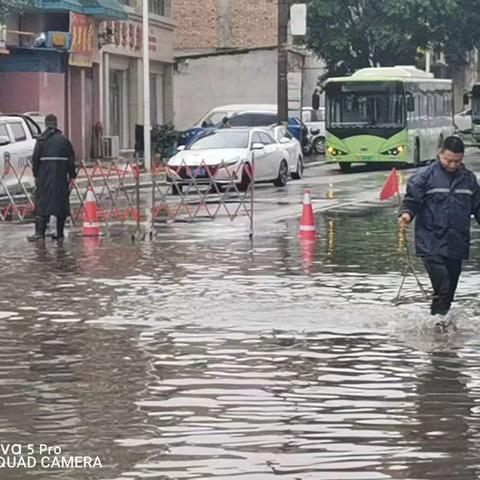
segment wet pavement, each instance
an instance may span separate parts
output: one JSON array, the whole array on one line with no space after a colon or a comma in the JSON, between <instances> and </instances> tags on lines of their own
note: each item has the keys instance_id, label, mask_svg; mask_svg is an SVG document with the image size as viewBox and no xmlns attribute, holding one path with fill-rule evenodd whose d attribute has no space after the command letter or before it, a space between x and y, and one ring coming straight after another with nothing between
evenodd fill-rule
<instances>
[{"instance_id":1,"label":"wet pavement","mask_svg":"<svg viewBox=\"0 0 480 480\"><path fill-rule=\"evenodd\" d=\"M241 220L233 224L224 221L163 227L152 240L133 243L127 234L98 241L71 236L64 244L29 245L25 240L30 226L0 225L2 278L0 286L0 443L45 444L61 447L63 455L100 456L103 469L0 469L0 479L130 480L223 479L260 480L280 477L287 480L476 479L480 476L480 330L477 325L480 305L477 301L480 229L474 228L472 257L461 280L457 304L451 316L459 329L442 335L435 333L425 304L412 277L407 280L400 306L392 304L402 278L404 241L396 230L395 205L376 201L386 172L361 172L346 176L313 174L286 189L259 188L256 233L252 243ZM298 241L298 207L304 187L312 187L320 236L314 245ZM428 285L419 263L415 263L423 284Z\"/></svg>"}]
</instances>

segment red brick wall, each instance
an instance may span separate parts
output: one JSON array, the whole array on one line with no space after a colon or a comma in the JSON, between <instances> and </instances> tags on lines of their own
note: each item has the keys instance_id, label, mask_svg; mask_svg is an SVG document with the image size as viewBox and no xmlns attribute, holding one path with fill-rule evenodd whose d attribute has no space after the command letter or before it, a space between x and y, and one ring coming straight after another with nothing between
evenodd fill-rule
<instances>
[{"instance_id":1,"label":"red brick wall","mask_svg":"<svg viewBox=\"0 0 480 480\"><path fill-rule=\"evenodd\" d=\"M216 48L217 44L218 32L217 19L218 15L217 8L217 0L172 0L172 14L178 25L176 30L175 43L175 49L207 49Z\"/></svg>"},{"instance_id":2,"label":"red brick wall","mask_svg":"<svg viewBox=\"0 0 480 480\"><path fill-rule=\"evenodd\" d=\"M273 0L233 0L235 5L232 26L235 48L246 48L268 46L276 45L277 39L277 2Z\"/></svg>"},{"instance_id":3,"label":"red brick wall","mask_svg":"<svg viewBox=\"0 0 480 480\"><path fill-rule=\"evenodd\" d=\"M277 0L230 0L231 4L229 8L230 13L229 24L232 38L227 43L229 48L250 48L275 45L277 40ZM213 49L222 47L220 40L219 16L220 12L219 5L220 0L172 0L172 12L177 24L175 49Z\"/></svg>"}]
</instances>

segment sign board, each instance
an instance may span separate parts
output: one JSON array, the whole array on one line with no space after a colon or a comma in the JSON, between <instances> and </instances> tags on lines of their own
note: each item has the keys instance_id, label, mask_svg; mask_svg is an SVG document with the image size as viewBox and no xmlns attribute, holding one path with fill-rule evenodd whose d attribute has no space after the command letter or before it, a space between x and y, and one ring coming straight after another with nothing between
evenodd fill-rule
<instances>
[{"instance_id":1,"label":"sign board","mask_svg":"<svg viewBox=\"0 0 480 480\"><path fill-rule=\"evenodd\" d=\"M307 27L307 6L304 2L304 4L296 4L292 5L290 12L290 28L292 36L302 36L306 35Z\"/></svg>"},{"instance_id":2,"label":"sign board","mask_svg":"<svg viewBox=\"0 0 480 480\"><path fill-rule=\"evenodd\" d=\"M300 114L302 103L302 72L289 72L288 75L288 97L289 113L294 116L300 116Z\"/></svg>"},{"instance_id":3,"label":"sign board","mask_svg":"<svg viewBox=\"0 0 480 480\"><path fill-rule=\"evenodd\" d=\"M7 26L3 24L0 24L0 54L8 54L9 52L7 49Z\"/></svg>"},{"instance_id":4,"label":"sign board","mask_svg":"<svg viewBox=\"0 0 480 480\"><path fill-rule=\"evenodd\" d=\"M142 23L135 21L117 21L111 20L102 22L100 29L103 32L110 32L110 40L109 44L128 53L136 52L140 54L142 53L143 38L143 28ZM153 29L150 29L149 42L149 50L152 52L156 52L158 48L157 37L152 33Z\"/></svg>"},{"instance_id":5,"label":"sign board","mask_svg":"<svg viewBox=\"0 0 480 480\"><path fill-rule=\"evenodd\" d=\"M95 39L95 24L93 19L84 15L75 13L70 13L70 28L72 45L71 43L69 64L73 66L84 67L91 68L93 64Z\"/></svg>"}]
</instances>

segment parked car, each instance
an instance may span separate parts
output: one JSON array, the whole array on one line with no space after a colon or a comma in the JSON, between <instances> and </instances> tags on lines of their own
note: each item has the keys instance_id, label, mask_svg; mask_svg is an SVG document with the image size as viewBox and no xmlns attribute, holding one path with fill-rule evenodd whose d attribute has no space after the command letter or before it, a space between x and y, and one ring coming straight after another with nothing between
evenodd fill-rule
<instances>
[{"instance_id":1,"label":"parked car","mask_svg":"<svg viewBox=\"0 0 480 480\"><path fill-rule=\"evenodd\" d=\"M234 116L241 114L263 112L275 113L277 108L276 105L270 104L234 104L230 105L225 105L216 107L212 109L201 118L194 126L183 133L179 145L186 145L197 136L207 130L213 130L221 127L224 118L231 118ZM241 125L244 126L257 126L259 125ZM266 126L270 124L266 124L261 126Z\"/></svg>"},{"instance_id":2,"label":"parked car","mask_svg":"<svg viewBox=\"0 0 480 480\"><path fill-rule=\"evenodd\" d=\"M304 122L312 136L312 147L315 152L319 154L325 154L325 109L322 107L316 110L311 107L304 107L302 110L302 121Z\"/></svg>"},{"instance_id":3,"label":"parked car","mask_svg":"<svg viewBox=\"0 0 480 480\"><path fill-rule=\"evenodd\" d=\"M287 150L290 158L289 165L290 174L292 179L297 180L302 178L304 169L302 146L298 140L282 125L273 125L271 128L274 139Z\"/></svg>"},{"instance_id":4,"label":"parked car","mask_svg":"<svg viewBox=\"0 0 480 480\"><path fill-rule=\"evenodd\" d=\"M214 108L198 122L193 128L188 130L183 133L179 142L179 146L186 145L199 135L208 130L223 128L223 119L228 118L228 123L230 127L267 127L278 122L277 105L273 104L248 104L246 105L227 105ZM306 128L298 118L288 118L288 129L293 136L300 140L305 134Z\"/></svg>"},{"instance_id":5,"label":"parked car","mask_svg":"<svg viewBox=\"0 0 480 480\"><path fill-rule=\"evenodd\" d=\"M37 136L41 133L40 127L30 118L23 115L9 114L0 114L0 174L9 191L14 191L21 190L21 188L15 174L22 177L21 182L25 188L30 189L34 187L34 181L31 169L26 170L25 168L31 160ZM0 194L6 194L4 186L0 187Z\"/></svg>"},{"instance_id":6,"label":"parked car","mask_svg":"<svg viewBox=\"0 0 480 480\"><path fill-rule=\"evenodd\" d=\"M167 178L173 183L172 192L177 195L184 185L191 184L193 180L208 183L211 177L219 187L228 186L233 182L241 192L247 190L251 182L251 171L253 156L255 160L255 182L272 182L277 186L282 187L287 183L291 166L291 160L286 148L276 142L270 133L262 129L231 128L233 129L219 129L205 132L168 161Z\"/></svg>"},{"instance_id":7,"label":"parked car","mask_svg":"<svg viewBox=\"0 0 480 480\"><path fill-rule=\"evenodd\" d=\"M247 112L271 112L276 113L277 109L277 106L273 104L237 104L235 105L227 105L216 107L211 110L198 121L194 126L194 128L214 128L221 124L224 117L231 117L240 113Z\"/></svg>"},{"instance_id":8,"label":"parked car","mask_svg":"<svg viewBox=\"0 0 480 480\"><path fill-rule=\"evenodd\" d=\"M454 121L456 128L459 133L469 133L472 129L472 111L470 108L459 113L454 116Z\"/></svg>"}]
</instances>

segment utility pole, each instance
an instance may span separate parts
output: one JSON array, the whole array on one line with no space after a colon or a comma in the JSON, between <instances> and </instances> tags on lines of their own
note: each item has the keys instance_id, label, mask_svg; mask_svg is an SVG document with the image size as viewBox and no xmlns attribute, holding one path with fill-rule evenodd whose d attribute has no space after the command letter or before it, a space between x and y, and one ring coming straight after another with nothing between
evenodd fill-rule
<instances>
[{"instance_id":1,"label":"utility pole","mask_svg":"<svg viewBox=\"0 0 480 480\"><path fill-rule=\"evenodd\" d=\"M288 123L288 54L287 50L288 34L289 10L289 0L278 0L278 46L277 44L278 54L277 104L278 112L278 123Z\"/></svg>"},{"instance_id":2,"label":"utility pole","mask_svg":"<svg viewBox=\"0 0 480 480\"><path fill-rule=\"evenodd\" d=\"M150 106L150 76L149 31L149 0L143 0L143 85L144 107L144 166L147 171L151 171L151 129Z\"/></svg>"}]
</instances>

